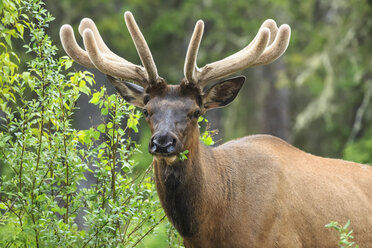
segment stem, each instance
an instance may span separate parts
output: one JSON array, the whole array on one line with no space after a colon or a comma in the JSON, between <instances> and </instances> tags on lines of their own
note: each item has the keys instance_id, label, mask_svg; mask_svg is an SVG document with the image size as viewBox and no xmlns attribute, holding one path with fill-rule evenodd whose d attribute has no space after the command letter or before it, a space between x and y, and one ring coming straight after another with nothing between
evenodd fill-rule
<instances>
[{"instance_id":1,"label":"stem","mask_svg":"<svg viewBox=\"0 0 372 248\"><path fill-rule=\"evenodd\" d=\"M41 156L42 140L43 134L44 116L44 105L42 105L41 110L41 114L40 118L41 118L39 126L39 141L37 153L37 158L35 171L33 180L32 185L32 189L31 193L32 199L32 204L34 204L34 191L36 179L36 174L39 168L40 160ZM43 79L42 90L42 98L44 98L45 87L44 86L44 81Z\"/></svg>"},{"instance_id":2,"label":"stem","mask_svg":"<svg viewBox=\"0 0 372 248\"><path fill-rule=\"evenodd\" d=\"M142 227L148 220L149 218L150 220L151 216L148 216L148 217L144 219L127 235L127 239L128 238L134 233Z\"/></svg>"},{"instance_id":3,"label":"stem","mask_svg":"<svg viewBox=\"0 0 372 248\"><path fill-rule=\"evenodd\" d=\"M37 176L36 177L39 167L41 155L42 141L43 134L44 118L45 105L44 102L46 78L45 77L46 72L45 71L45 66L43 66L42 71L42 81L41 104L41 113L39 127L39 141L37 153L37 159L36 166L32 183L31 197L32 207L34 204L35 197L34 193L36 180ZM33 210L31 210L31 215L32 221L35 226L34 228L36 236L35 237L36 247L39 248L39 233L37 227L36 229L36 224L35 215L33 214ZM42 40L40 45L39 43L40 53L40 59L44 59L42 48Z\"/></svg>"},{"instance_id":4,"label":"stem","mask_svg":"<svg viewBox=\"0 0 372 248\"><path fill-rule=\"evenodd\" d=\"M141 185L144 180L146 176L151 170L149 170L153 167L150 166L144 173L138 184L139 185ZM124 200L123 205L126 205L131 198L131 196L129 196ZM136 179L132 180L133 184L137 178L138 179L141 174L139 174L139 175Z\"/></svg>"},{"instance_id":5,"label":"stem","mask_svg":"<svg viewBox=\"0 0 372 248\"><path fill-rule=\"evenodd\" d=\"M102 204L101 209L104 209L105 203L105 199L106 195L105 197L106 191L106 187L104 187L102 194Z\"/></svg>"},{"instance_id":6,"label":"stem","mask_svg":"<svg viewBox=\"0 0 372 248\"><path fill-rule=\"evenodd\" d=\"M59 96L61 100L60 101L60 106L62 113L63 141L64 155L64 159L62 160L65 168L66 178L65 184L67 192L68 192L69 188L70 181L69 178L69 164L67 160L67 152L66 135L65 133L67 128L66 127L65 113L65 109L63 105L63 98L61 90L61 87L59 87ZM65 204L66 212L64 216L64 221L67 225L68 224L69 208L69 201L70 195L71 194L67 193L66 196Z\"/></svg>"},{"instance_id":7,"label":"stem","mask_svg":"<svg viewBox=\"0 0 372 248\"><path fill-rule=\"evenodd\" d=\"M97 230L93 236L87 241L83 244L82 248L86 247L89 242L95 237L97 238L97 233L98 235L99 231L102 231L100 230L108 224L108 221L99 228Z\"/></svg>"},{"instance_id":8,"label":"stem","mask_svg":"<svg viewBox=\"0 0 372 248\"><path fill-rule=\"evenodd\" d=\"M41 185L46 178L49 172L50 174L50 178L53 178L53 171L52 164L54 160L56 157L57 153L54 153L53 159L51 159L49 163L48 168L43 176L40 181L38 185L38 189L39 187L40 189ZM51 195L54 195L53 187L51 188L52 192L51 190Z\"/></svg>"},{"instance_id":9,"label":"stem","mask_svg":"<svg viewBox=\"0 0 372 248\"><path fill-rule=\"evenodd\" d=\"M133 218L128 218L128 219L125 224L124 227L122 236L124 237L122 243L125 244L125 240L126 234L128 230L130 223L132 219Z\"/></svg>"},{"instance_id":10,"label":"stem","mask_svg":"<svg viewBox=\"0 0 372 248\"><path fill-rule=\"evenodd\" d=\"M117 105L115 105L115 110L113 118L112 139L111 137L111 159L112 163L111 170L111 184L112 196L115 203L116 195L116 190L115 186L116 176L115 166L116 162L116 145L117 143L115 141L115 130L116 126L115 122L115 118L117 114Z\"/></svg>"},{"instance_id":11,"label":"stem","mask_svg":"<svg viewBox=\"0 0 372 248\"><path fill-rule=\"evenodd\" d=\"M25 125L26 121L25 110L23 107L23 117L22 134L22 146L21 159L19 173L19 192L22 192L22 178L23 164L23 160L25 148Z\"/></svg>"},{"instance_id":12,"label":"stem","mask_svg":"<svg viewBox=\"0 0 372 248\"><path fill-rule=\"evenodd\" d=\"M145 233L132 247L132 248L136 246L139 242L141 242L143 238L147 236L151 231L165 219L166 215L164 215L160 220Z\"/></svg>"},{"instance_id":13,"label":"stem","mask_svg":"<svg viewBox=\"0 0 372 248\"><path fill-rule=\"evenodd\" d=\"M18 218L21 230L24 231L22 219L21 215L21 211L18 215L13 209L13 207L15 203L16 203L18 199L15 199L10 206L8 205L6 201L2 201L0 200L2 202L7 206L7 208L6 212L1 215L5 216L9 210L11 212L16 216L18 217L16 218Z\"/></svg>"}]
</instances>

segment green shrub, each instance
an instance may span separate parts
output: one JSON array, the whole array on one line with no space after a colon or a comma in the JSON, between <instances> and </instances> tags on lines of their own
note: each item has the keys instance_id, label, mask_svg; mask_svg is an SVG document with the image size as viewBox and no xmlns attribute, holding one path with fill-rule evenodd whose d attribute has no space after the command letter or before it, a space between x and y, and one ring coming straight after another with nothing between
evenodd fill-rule
<instances>
[{"instance_id":1,"label":"green shrub","mask_svg":"<svg viewBox=\"0 0 372 248\"><path fill-rule=\"evenodd\" d=\"M107 95L105 87L92 94L89 86L95 83L92 73L86 72L66 72L72 65L72 61L66 57L56 58L57 49L46 32L49 24L53 19L40 0L22 1L13 1L3 0L0 6L2 18L0 44L1 49L0 66L0 187L0 247L131 247L141 243L146 236L152 233L165 218L157 197L150 166L145 172L134 169L135 161L131 160L132 155L138 152L138 146L131 138L129 130L136 132L140 113L116 95ZM77 100L82 93L91 96L90 102L98 106L105 119L104 123L86 130L77 130L73 128L72 123ZM82 189L78 186L89 172L94 173L95 181L91 187ZM25 57L22 52L16 53L13 44L22 44L30 60L26 63L21 63L19 54ZM166 243L178 242L178 238L168 225L167 231L163 230L166 223L158 230L169 233ZM79 229L76 223L76 217L84 215L85 228ZM151 239L145 242L147 247L151 245Z\"/></svg>"}]
</instances>

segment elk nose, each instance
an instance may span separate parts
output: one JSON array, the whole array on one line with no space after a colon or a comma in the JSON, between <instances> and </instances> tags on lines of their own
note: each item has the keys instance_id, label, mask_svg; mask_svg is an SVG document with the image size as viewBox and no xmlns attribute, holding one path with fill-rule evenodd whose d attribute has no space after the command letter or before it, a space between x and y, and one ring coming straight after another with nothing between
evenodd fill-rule
<instances>
[{"instance_id":1,"label":"elk nose","mask_svg":"<svg viewBox=\"0 0 372 248\"><path fill-rule=\"evenodd\" d=\"M149 146L149 149L150 153L167 154L169 154L175 151L176 144L177 140L176 137L171 134L161 134L159 135L154 135L151 139Z\"/></svg>"}]
</instances>

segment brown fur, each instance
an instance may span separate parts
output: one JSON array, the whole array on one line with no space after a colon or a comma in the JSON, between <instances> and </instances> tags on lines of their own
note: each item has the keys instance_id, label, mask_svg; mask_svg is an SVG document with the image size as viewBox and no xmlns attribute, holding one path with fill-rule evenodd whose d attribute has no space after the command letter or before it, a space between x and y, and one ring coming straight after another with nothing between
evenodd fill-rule
<instances>
[{"instance_id":1,"label":"brown fur","mask_svg":"<svg viewBox=\"0 0 372 248\"><path fill-rule=\"evenodd\" d=\"M372 168L368 166L340 160L318 157L304 152L275 137L264 135L255 135L232 141L215 148L207 148L197 143L191 150L190 159L175 166L182 166L184 174L180 175L179 181L185 184L185 191L176 197L183 198L189 197L188 207L196 209L188 221L197 225L195 233L183 236L186 247L336 247L338 238L336 232L323 226L333 220L343 223L350 219L356 242L362 247L372 247ZM165 211L173 222L169 210L171 203L166 201L164 185L166 171L175 168L155 161L155 175L158 192ZM196 131L194 140L198 139Z\"/></svg>"},{"instance_id":2,"label":"brown fur","mask_svg":"<svg viewBox=\"0 0 372 248\"><path fill-rule=\"evenodd\" d=\"M205 112L208 108L224 106L233 100L243 83L242 78L235 78L214 85L204 93L182 84L177 86L167 86L160 90L144 93L139 89L129 85L120 93L135 104L146 109L148 113L147 120L153 135L167 133L177 139L174 152L166 154L153 153L156 185L161 203L169 219L183 238L186 247L286 247L337 247L338 239L337 232L323 227L332 220L343 224L350 219L356 242L362 247L372 247L372 167L365 165L335 159L323 158L306 153L277 138L266 135L255 135L231 141L214 148L208 148L199 142L199 131L195 111ZM184 161L177 160L177 154L185 150L189 150L188 159ZM145 103L138 103L142 98L146 98Z\"/></svg>"},{"instance_id":3,"label":"brown fur","mask_svg":"<svg viewBox=\"0 0 372 248\"><path fill-rule=\"evenodd\" d=\"M154 156L155 179L159 196L164 209L170 220L182 236L186 247L336 247L338 240L337 232L323 226L333 220L343 223L350 219L356 242L362 247L372 247L372 168L368 166L341 160L318 157L302 151L277 138L267 135L254 135L231 141L214 148L206 147L199 142L199 132L196 121L185 120L185 127L177 134L182 144L180 151L189 149L188 160L181 161L159 156ZM173 108L176 116L168 116L169 121L179 122L179 114L192 111L198 107L192 94L185 94L176 86L170 86L164 94L149 101L146 107L149 111L166 112ZM164 119L163 115L159 120L148 120L153 134L159 127ZM167 127L173 131L178 130L174 127Z\"/></svg>"}]
</instances>

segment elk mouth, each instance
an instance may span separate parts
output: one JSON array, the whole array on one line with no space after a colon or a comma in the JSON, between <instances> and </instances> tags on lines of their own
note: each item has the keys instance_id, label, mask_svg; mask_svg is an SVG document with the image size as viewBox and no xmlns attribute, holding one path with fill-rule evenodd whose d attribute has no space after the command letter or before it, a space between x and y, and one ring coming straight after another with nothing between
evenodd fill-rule
<instances>
[{"instance_id":1,"label":"elk mouth","mask_svg":"<svg viewBox=\"0 0 372 248\"><path fill-rule=\"evenodd\" d=\"M149 151L150 155L151 154L155 157L160 157L164 158L177 157L178 153L177 152L167 153L163 153L153 152Z\"/></svg>"},{"instance_id":2,"label":"elk mouth","mask_svg":"<svg viewBox=\"0 0 372 248\"><path fill-rule=\"evenodd\" d=\"M166 162L164 163L170 166L173 165L177 160L178 162L178 156L174 155L172 156L153 156L154 160L158 161L159 162Z\"/></svg>"},{"instance_id":3,"label":"elk mouth","mask_svg":"<svg viewBox=\"0 0 372 248\"><path fill-rule=\"evenodd\" d=\"M171 165L178 161L179 153L177 148L176 150L176 147L171 148L173 149L166 149L163 151L159 151L159 149L156 149L153 144L150 143L149 146L149 153L153 155L154 160L159 161L165 162L167 165Z\"/></svg>"},{"instance_id":4,"label":"elk mouth","mask_svg":"<svg viewBox=\"0 0 372 248\"><path fill-rule=\"evenodd\" d=\"M153 155L153 159L159 162L165 162L165 164L169 165L173 165L178 159L178 155L175 153L170 153L172 154L166 153L153 153L151 152L149 153Z\"/></svg>"}]
</instances>

